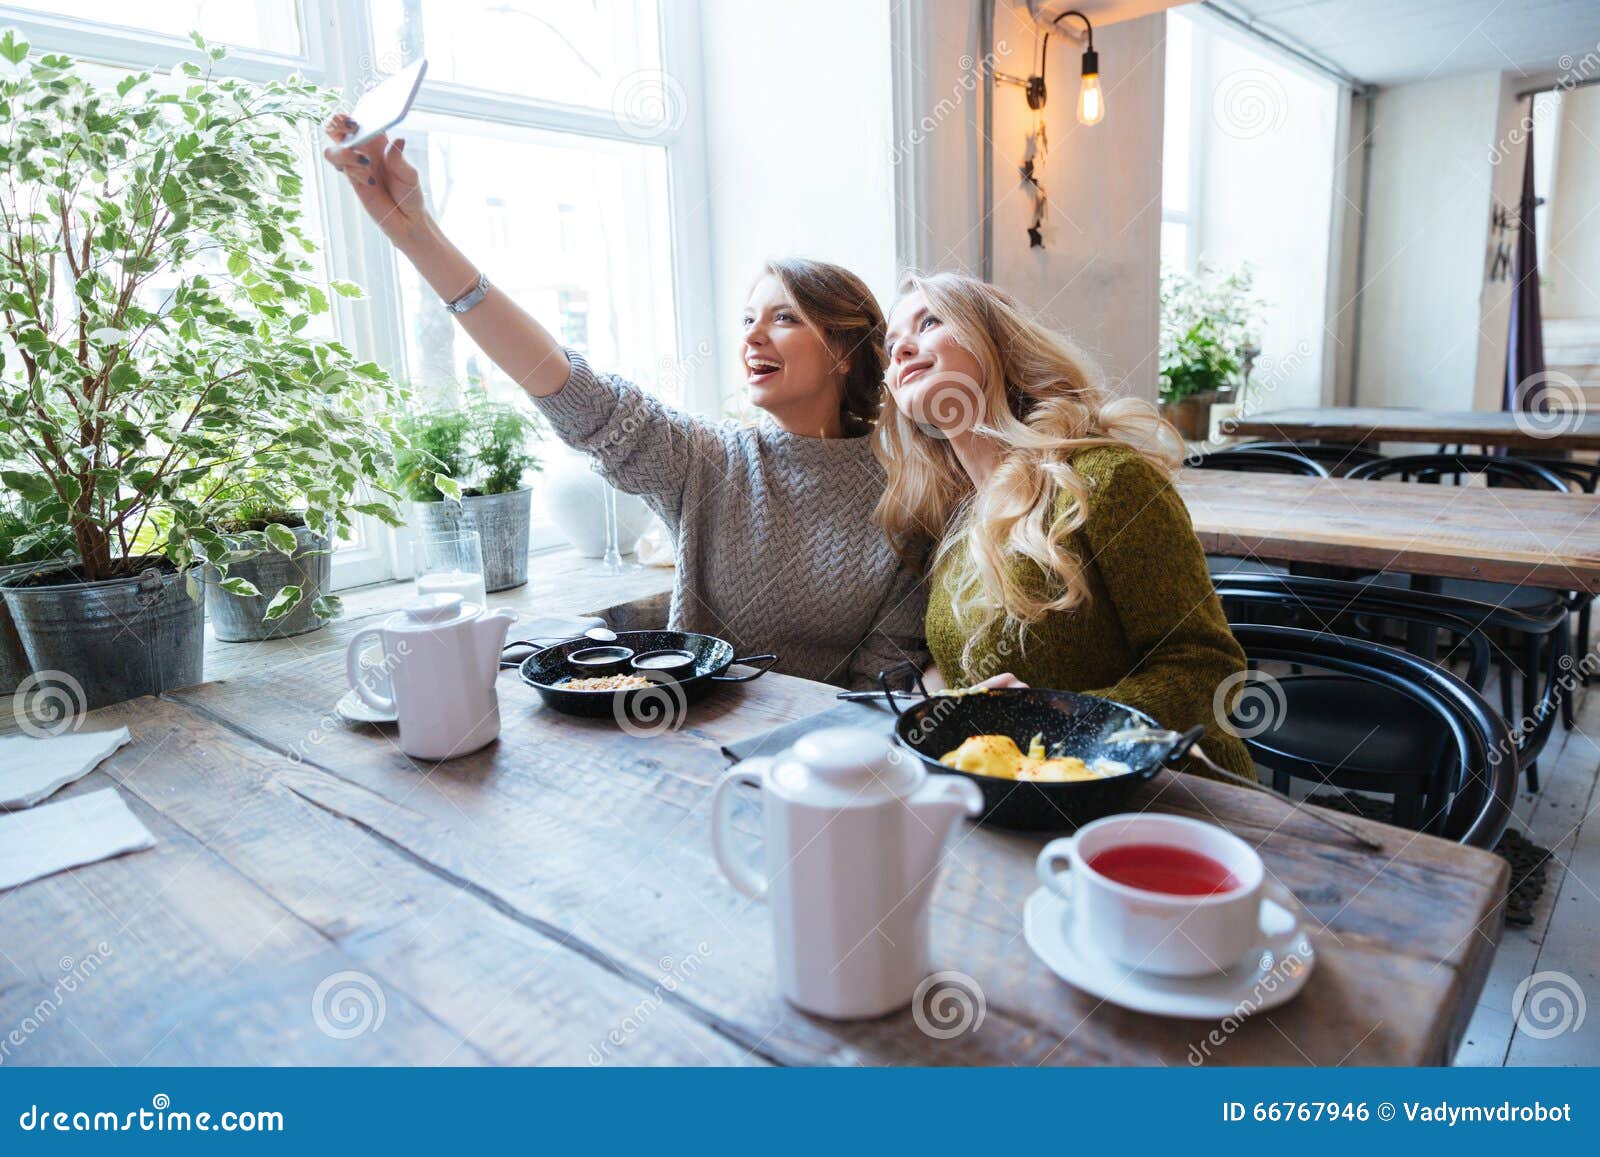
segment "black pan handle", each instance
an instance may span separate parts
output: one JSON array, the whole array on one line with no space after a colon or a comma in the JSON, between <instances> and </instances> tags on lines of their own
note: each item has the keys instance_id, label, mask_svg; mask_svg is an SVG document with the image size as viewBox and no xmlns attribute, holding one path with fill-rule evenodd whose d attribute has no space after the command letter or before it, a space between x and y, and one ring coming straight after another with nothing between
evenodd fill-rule
<instances>
[{"instance_id":1,"label":"black pan handle","mask_svg":"<svg viewBox=\"0 0 1600 1157\"><path fill-rule=\"evenodd\" d=\"M930 694L926 688L921 669L915 663L905 660L879 672L878 681L885 698L897 717L903 714L903 710L899 704L897 695L890 685L891 676L909 673L914 686L923 699L927 699ZM908 693L903 690L901 694Z\"/></svg>"},{"instance_id":2,"label":"black pan handle","mask_svg":"<svg viewBox=\"0 0 1600 1157\"><path fill-rule=\"evenodd\" d=\"M1204 735L1206 728L1202 725L1196 725L1182 733L1162 759L1161 763L1169 767L1176 767L1188 754Z\"/></svg>"},{"instance_id":3,"label":"black pan handle","mask_svg":"<svg viewBox=\"0 0 1600 1157\"><path fill-rule=\"evenodd\" d=\"M769 671L779 658L777 654L768 653L745 657L737 657L730 661L729 666L738 665L756 666L762 664L759 669L750 674L734 676L726 675L713 675L709 677L711 681L727 683L742 683L752 681Z\"/></svg>"}]
</instances>

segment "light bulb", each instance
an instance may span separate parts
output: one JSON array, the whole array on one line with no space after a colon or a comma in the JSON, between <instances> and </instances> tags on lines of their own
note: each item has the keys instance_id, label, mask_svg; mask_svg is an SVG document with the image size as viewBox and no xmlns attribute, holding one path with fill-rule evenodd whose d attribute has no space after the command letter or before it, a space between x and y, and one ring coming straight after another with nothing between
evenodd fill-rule
<instances>
[{"instance_id":1,"label":"light bulb","mask_svg":"<svg viewBox=\"0 0 1600 1157\"><path fill-rule=\"evenodd\" d=\"M1086 126L1091 126L1099 123L1103 118L1105 110L1104 98L1097 73L1085 73L1082 77L1077 105L1077 121Z\"/></svg>"}]
</instances>

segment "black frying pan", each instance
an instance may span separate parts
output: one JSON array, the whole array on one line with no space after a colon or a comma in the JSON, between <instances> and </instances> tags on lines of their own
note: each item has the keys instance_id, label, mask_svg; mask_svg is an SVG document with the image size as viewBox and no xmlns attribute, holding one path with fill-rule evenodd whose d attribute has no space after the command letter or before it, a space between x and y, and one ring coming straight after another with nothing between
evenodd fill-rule
<instances>
[{"instance_id":1,"label":"black frying pan","mask_svg":"<svg viewBox=\"0 0 1600 1157\"><path fill-rule=\"evenodd\" d=\"M1018 830L1055 830L1072 828L1122 810L1129 794L1164 768L1177 765L1205 732L1198 726L1164 742L1114 741L1109 737L1127 729L1161 729L1145 712L1105 699L1072 692L1031 688L1010 688L955 695L928 695L917 672L916 685L925 697L905 709L900 702L908 693L889 691L890 671L879 675L886 697L898 716L895 731L898 742L916 755L932 772L967 776L982 789L986 807L977 822ZM1075 756L1092 765L1100 758L1128 765L1128 773L1090 781L1054 783L1016 781L957 771L938 762L941 756L960 746L968 737L986 734L1010 736L1025 752L1032 737L1040 734L1050 755Z\"/></svg>"},{"instance_id":2,"label":"black frying pan","mask_svg":"<svg viewBox=\"0 0 1600 1157\"><path fill-rule=\"evenodd\" d=\"M523 680L538 691L542 701L554 709L569 714L643 723L659 720L700 699L720 684L750 682L772 668L779 656L770 653L737 658L733 645L719 638L697 633L661 630L620 632L615 641L639 654L655 650L688 650L696 656L692 672L678 678L642 672L658 686L617 691L577 691L564 689L561 684L568 679L591 677L594 673L570 662L567 657L573 652L598 645L592 638L580 637L544 647L519 661L502 661L502 667L517 667ZM725 671L735 663L760 667L751 674L729 676ZM509 644L506 650L531 645L524 642Z\"/></svg>"}]
</instances>

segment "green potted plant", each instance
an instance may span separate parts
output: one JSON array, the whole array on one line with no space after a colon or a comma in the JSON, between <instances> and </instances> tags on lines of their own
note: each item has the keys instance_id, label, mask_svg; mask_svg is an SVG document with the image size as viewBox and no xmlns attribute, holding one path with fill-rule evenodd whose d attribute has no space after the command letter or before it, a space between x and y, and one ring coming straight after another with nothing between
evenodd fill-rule
<instances>
[{"instance_id":1,"label":"green potted plant","mask_svg":"<svg viewBox=\"0 0 1600 1157\"><path fill-rule=\"evenodd\" d=\"M1260 326L1261 303L1252 293L1252 275L1247 266L1223 276L1202 261L1193 275L1169 270L1163 274L1160 294L1159 393L1163 413L1187 440L1203 440L1209 436L1210 408L1214 402L1226 401L1240 383L1242 369Z\"/></svg>"},{"instance_id":2,"label":"green potted plant","mask_svg":"<svg viewBox=\"0 0 1600 1157\"><path fill-rule=\"evenodd\" d=\"M397 454L397 484L412 503L411 525L420 536L467 530L477 530L482 545L485 587L490 592L514 588L527 582L532 490L523 484L524 474L541 466L527 446L539 427L535 419L515 406L492 401L479 390L469 390L460 409L430 409L413 412L400 422L407 446Z\"/></svg>"},{"instance_id":3,"label":"green potted plant","mask_svg":"<svg viewBox=\"0 0 1600 1157\"><path fill-rule=\"evenodd\" d=\"M290 496L274 493L241 499L233 515L215 525L228 547L226 575L214 567L207 567L206 605L214 636L221 641L234 642L291 637L319 629L340 612L340 601L331 594L332 540L309 525L307 509L297 507Z\"/></svg>"},{"instance_id":4,"label":"green potted plant","mask_svg":"<svg viewBox=\"0 0 1600 1157\"><path fill-rule=\"evenodd\" d=\"M206 65L184 62L158 85L148 73L127 75L107 90L90 83L66 56L36 55L10 30L0 36L0 166L7 182L0 203L0 353L0 461L20 464L2 473L6 487L31 504L37 527L28 538L65 530L77 561L0 582L30 663L77 681L90 708L201 680L204 612L197 567L210 563L226 583L232 550L219 531L263 477L305 495L310 527L331 537L353 509L396 520L392 496L380 482L392 472L392 445L384 418L395 392L381 368L312 333L314 319L329 308L301 223L300 149L333 106L333 96L296 77L260 85L215 77L211 66L225 54L195 38ZM334 281L333 291L354 296L356 286ZM371 493L359 506L352 501L364 483Z\"/></svg>"}]
</instances>

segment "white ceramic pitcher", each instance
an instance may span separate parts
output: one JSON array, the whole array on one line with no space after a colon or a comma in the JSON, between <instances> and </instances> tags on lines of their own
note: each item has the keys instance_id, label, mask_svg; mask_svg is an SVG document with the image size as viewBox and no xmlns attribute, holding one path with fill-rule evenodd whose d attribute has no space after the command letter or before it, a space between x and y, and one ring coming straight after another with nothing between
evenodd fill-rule
<instances>
[{"instance_id":1,"label":"white ceramic pitcher","mask_svg":"<svg viewBox=\"0 0 1600 1157\"><path fill-rule=\"evenodd\" d=\"M803 1010L835 1019L874 1018L906 1005L928 972L928 910L946 839L962 817L980 814L984 801L977 785L961 777L927 774L918 760L896 752L887 738L860 728L819 729L798 741L786 756L749 758L728 770L716 786L713 801L713 848L720 867L740 893L768 902L772 912L778 981L784 997ZM764 801L765 867L754 867L732 847L732 816L739 783L759 787Z\"/></svg>"},{"instance_id":2,"label":"white ceramic pitcher","mask_svg":"<svg viewBox=\"0 0 1600 1157\"><path fill-rule=\"evenodd\" d=\"M502 645L516 613L506 608L487 614L481 605L464 602L459 594L441 593L414 598L378 626L365 628L352 637L347 648L347 676L351 687L362 700L375 709L398 717L400 750L418 759L443 760L474 752L496 739L500 730L496 682ZM376 636L381 642L383 661L378 667L362 667L362 655L367 642Z\"/></svg>"}]
</instances>

